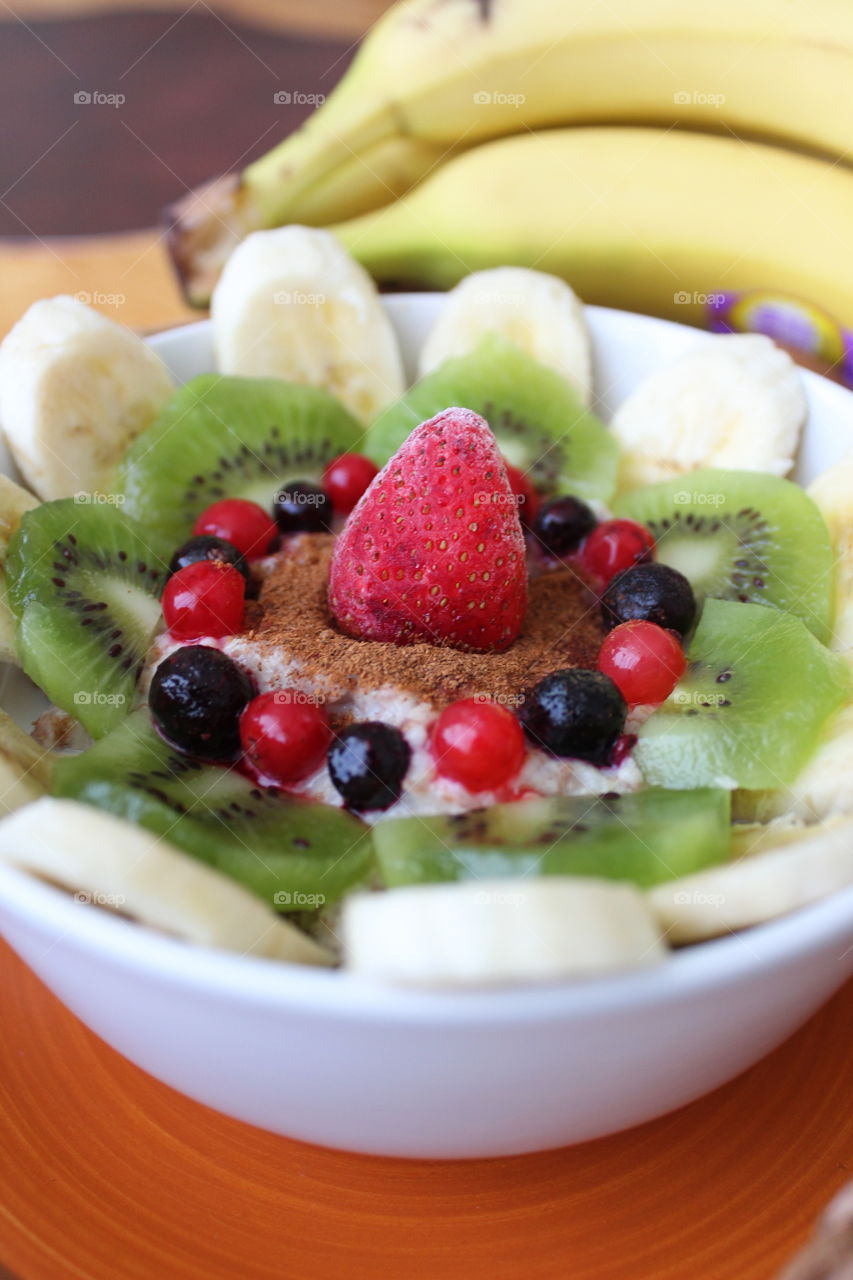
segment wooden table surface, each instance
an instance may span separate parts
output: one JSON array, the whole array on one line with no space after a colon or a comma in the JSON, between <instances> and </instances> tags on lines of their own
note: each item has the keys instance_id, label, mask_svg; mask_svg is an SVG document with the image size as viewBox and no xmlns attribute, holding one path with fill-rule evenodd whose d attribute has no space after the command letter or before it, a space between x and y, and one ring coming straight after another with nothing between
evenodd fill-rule
<instances>
[{"instance_id":1,"label":"wooden table surface","mask_svg":"<svg viewBox=\"0 0 853 1280\"><path fill-rule=\"evenodd\" d=\"M305 102L276 103L275 93L288 89L294 97L329 92L350 61L357 37L389 6L387 0L228 0L214 9L202 0L157 0L156 8L142 0L89 0L84 5L63 0L0 0L0 117L6 125L0 147L0 336L34 300L62 292L81 295L107 314L137 329L162 328L197 316L184 307L161 242L156 226L162 207L212 175L241 167L292 131L312 109ZM74 103L79 91L123 96L118 106Z\"/></svg>"},{"instance_id":2,"label":"wooden table surface","mask_svg":"<svg viewBox=\"0 0 853 1280\"><path fill-rule=\"evenodd\" d=\"M803 1238L831 1192L853 1173L852 1058L853 988L851 984L780 1050L727 1087L669 1117L601 1141L540 1155L461 1163L389 1160L343 1154L292 1142L232 1121L185 1099L126 1062L90 1033L0 944L3 1028L0 1046L0 1259L18 1280L387 1280L728 1280L768 1280Z\"/></svg>"},{"instance_id":3,"label":"wooden table surface","mask_svg":"<svg viewBox=\"0 0 853 1280\"><path fill-rule=\"evenodd\" d=\"M853 1174L853 984L787 1045L734 1083L680 1112L627 1134L543 1156L460 1164L387 1161L322 1151L265 1134L194 1105L131 1066L92 1036L0 943L0 1272L21 1280L267 1280L385 1280L560 1277L581 1280L767 1280L800 1242L834 1189ZM303 88L332 85L351 55L353 37L385 7L384 0L233 0L215 13L204 4L92 1L83 8L63 0L19 0L13 11L0 0L0 110L7 125L0 154L0 334L37 298L59 292L78 293L128 325L150 330L189 320L155 230L158 208L194 183L258 154L299 122L303 109L275 107L271 90L287 83ZM128 101L120 111L72 107L75 86L114 91L120 84Z\"/></svg>"}]
</instances>

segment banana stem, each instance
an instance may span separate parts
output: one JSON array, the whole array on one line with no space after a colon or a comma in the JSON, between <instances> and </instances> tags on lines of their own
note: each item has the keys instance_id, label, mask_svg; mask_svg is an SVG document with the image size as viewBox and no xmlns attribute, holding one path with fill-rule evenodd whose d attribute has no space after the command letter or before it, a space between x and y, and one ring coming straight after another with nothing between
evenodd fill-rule
<instances>
[{"instance_id":1,"label":"banana stem","mask_svg":"<svg viewBox=\"0 0 853 1280\"><path fill-rule=\"evenodd\" d=\"M327 179L338 167L346 165L395 132L393 116L388 106L371 100L366 109L363 99L352 104L359 112L347 109L350 95L343 83L333 96L317 110L302 127L245 170L240 181L244 195L259 226L267 227L281 225L294 218L299 219L300 203L317 184Z\"/></svg>"}]
</instances>

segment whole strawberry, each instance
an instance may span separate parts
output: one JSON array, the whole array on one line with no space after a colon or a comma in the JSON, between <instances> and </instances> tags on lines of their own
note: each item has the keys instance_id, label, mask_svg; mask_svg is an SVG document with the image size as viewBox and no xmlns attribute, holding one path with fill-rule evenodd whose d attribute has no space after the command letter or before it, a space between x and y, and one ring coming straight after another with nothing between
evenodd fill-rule
<instances>
[{"instance_id":1,"label":"whole strawberry","mask_svg":"<svg viewBox=\"0 0 853 1280\"><path fill-rule=\"evenodd\" d=\"M495 438L486 422L470 410L451 408L415 428L358 501L337 542L330 569L329 606L339 628L352 637L403 644L425 642L476 651L504 650L519 635L527 604L525 548L517 506Z\"/></svg>"}]
</instances>

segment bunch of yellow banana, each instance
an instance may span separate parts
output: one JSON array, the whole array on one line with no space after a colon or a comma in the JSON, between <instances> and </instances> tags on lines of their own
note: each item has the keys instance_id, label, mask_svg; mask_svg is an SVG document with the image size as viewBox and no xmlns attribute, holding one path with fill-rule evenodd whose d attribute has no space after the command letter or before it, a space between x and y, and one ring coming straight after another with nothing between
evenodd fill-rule
<instances>
[{"instance_id":1,"label":"bunch of yellow banana","mask_svg":"<svg viewBox=\"0 0 853 1280\"><path fill-rule=\"evenodd\" d=\"M170 210L172 252L192 301L204 304L233 246L252 230L290 222L336 226L349 249L381 280L446 287L476 268L503 263L540 267L569 278L586 300L696 319L710 293L762 289L818 300L842 324L853 325L853 295L844 280L853 205L853 173L834 162L853 158L853 6L846 0L721 0L712 5L670 0L401 0L372 28L345 78L303 127L243 172L216 180ZM816 159L768 144L767 138L822 154Z\"/></svg>"}]
</instances>

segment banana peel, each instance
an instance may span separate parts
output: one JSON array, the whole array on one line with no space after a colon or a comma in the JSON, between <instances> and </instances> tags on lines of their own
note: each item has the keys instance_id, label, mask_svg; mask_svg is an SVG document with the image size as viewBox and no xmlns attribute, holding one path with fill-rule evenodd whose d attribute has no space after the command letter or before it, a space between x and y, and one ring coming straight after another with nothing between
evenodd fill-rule
<instances>
[{"instance_id":1,"label":"banana peel","mask_svg":"<svg viewBox=\"0 0 853 1280\"><path fill-rule=\"evenodd\" d=\"M302 127L240 173L224 176L166 210L169 244L189 301L203 307L230 249L251 230L294 222L339 223L393 201L453 153L501 137L560 126L642 122L779 140L838 159L853 156L853 99L848 91L853 69L853 10L829 0L780 7L769 0L722 0L714 6L685 6L678 0L638 6L635 0L582 0L568 11L563 0L403 0L390 8L369 32L345 76ZM580 184L591 219L607 188ZM727 67L723 94L690 88L718 84L720 65ZM623 242L631 243L630 205L623 205ZM703 292L714 286L713 273L705 271ZM738 208L715 197L713 208ZM542 206L529 199L533 220ZM522 257L517 265L533 265L536 258ZM792 242L801 250L808 231ZM414 263L403 278L415 279ZM702 183L689 191L713 189Z\"/></svg>"}]
</instances>

